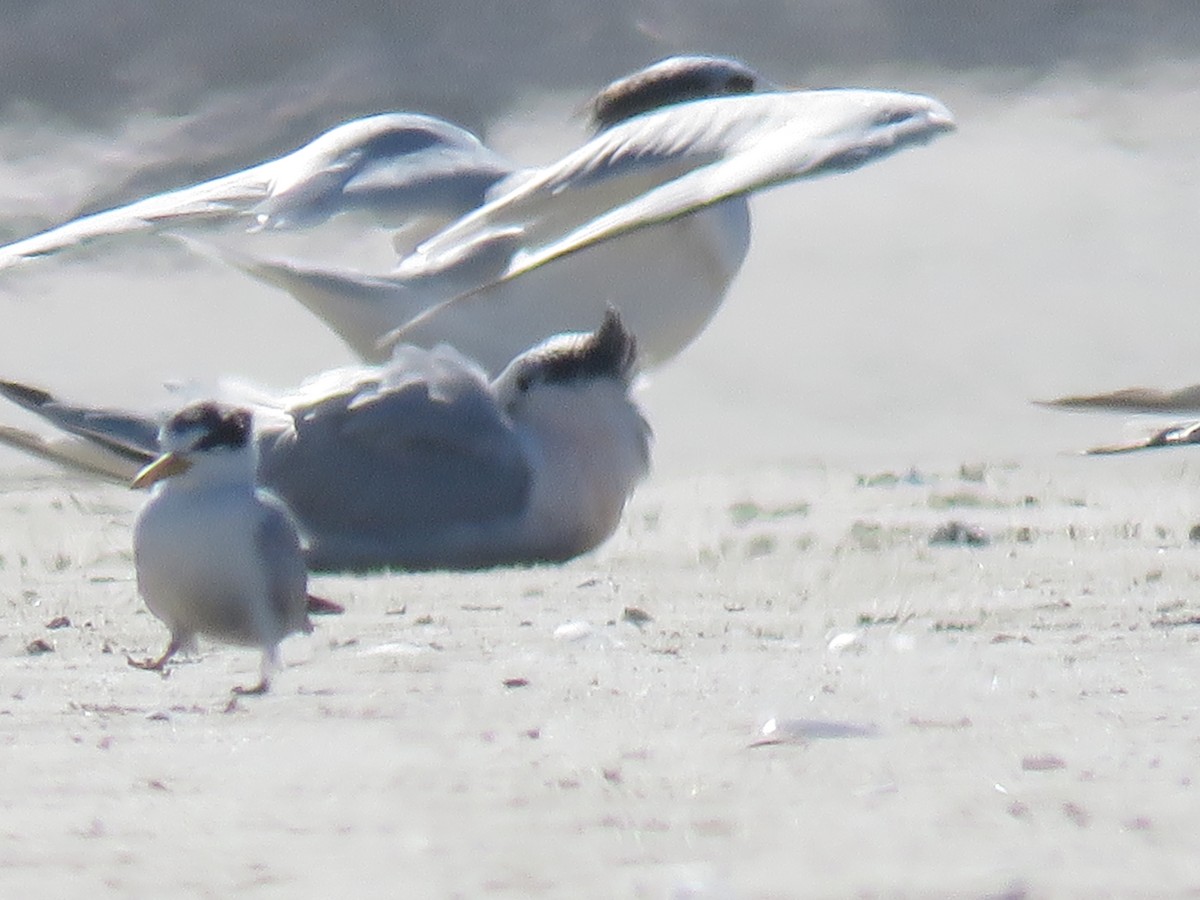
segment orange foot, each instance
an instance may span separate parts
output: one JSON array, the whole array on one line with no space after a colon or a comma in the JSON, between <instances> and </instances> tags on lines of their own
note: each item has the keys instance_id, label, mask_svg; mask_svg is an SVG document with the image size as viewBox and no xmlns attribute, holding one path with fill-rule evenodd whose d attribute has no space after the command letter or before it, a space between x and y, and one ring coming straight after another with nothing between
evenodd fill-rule
<instances>
[{"instance_id":1,"label":"orange foot","mask_svg":"<svg viewBox=\"0 0 1200 900\"><path fill-rule=\"evenodd\" d=\"M267 693L269 689L269 679L264 677L259 683L251 687L236 686L232 689L232 693L239 696L247 696L262 695Z\"/></svg>"}]
</instances>

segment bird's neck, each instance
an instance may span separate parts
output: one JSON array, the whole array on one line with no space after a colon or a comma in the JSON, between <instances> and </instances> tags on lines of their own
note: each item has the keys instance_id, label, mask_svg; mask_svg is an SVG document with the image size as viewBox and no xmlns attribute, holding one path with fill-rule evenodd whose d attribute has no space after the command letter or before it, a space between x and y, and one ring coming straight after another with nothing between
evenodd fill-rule
<instances>
[{"instance_id":1,"label":"bird's neck","mask_svg":"<svg viewBox=\"0 0 1200 900\"><path fill-rule=\"evenodd\" d=\"M186 471L163 481L158 484L164 490L187 492L211 490L243 490L251 494L255 489L256 470L256 457L249 453L209 453L197 461Z\"/></svg>"},{"instance_id":2,"label":"bird's neck","mask_svg":"<svg viewBox=\"0 0 1200 900\"><path fill-rule=\"evenodd\" d=\"M540 471L532 500L533 514L569 532L575 532L574 538L581 549L587 549L603 540L615 528L629 493L648 471L649 428L618 381L593 384L571 404L569 388L542 388L552 395L535 398L536 409L530 411L529 432L540 458ZM552 396L561 390L563 396Z\"/></svg>"}]
</instances>

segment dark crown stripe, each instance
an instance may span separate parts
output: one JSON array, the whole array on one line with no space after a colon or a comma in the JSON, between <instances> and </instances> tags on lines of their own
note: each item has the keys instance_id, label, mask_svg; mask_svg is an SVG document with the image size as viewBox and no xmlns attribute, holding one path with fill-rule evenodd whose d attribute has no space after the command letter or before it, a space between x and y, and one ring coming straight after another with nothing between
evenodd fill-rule
<instances>
[{"instance_id":1,"label":"dark crown stripe","mask_svg":"<svg viewBox=\"0 0 1200 900\"><path fill-rule=\"evenodd\" d=\"M238 448L246 446L251 436L252 415L248 410L240 408L224 408L210 400L190 405L171 418L168 427L170 432L179 436L192 430L204 432L202 438L193 445L194 450L205 450L221 447Z\"/></svg>"},{"instance_id":2,"label":"dark crown stripe","mask_svg":"<svg viewBox=\"0 0 1200 900\"><path fill-rule=\"evenodd\" d=\"M574 346L556 351L542 361L545 382L565 382L578 379L606 377L628 380L636 363L636 341L632 333L625 328L616 310L610 307L600 328Z\"/></svg>"},{"instance_id":3,"label":"dark crown stripe","mask_svg":"<svg viewBox=\"0 0 1200 900\"><path fill-rule=\"evenodd\" d=\"M594 126L601 129L637 115L672 104L708 97L753 92L757 79L756 73L736 61L715 57L689 56L668 59L614 82L598 94L589 105Z\"/></svg>"}]
</instances>

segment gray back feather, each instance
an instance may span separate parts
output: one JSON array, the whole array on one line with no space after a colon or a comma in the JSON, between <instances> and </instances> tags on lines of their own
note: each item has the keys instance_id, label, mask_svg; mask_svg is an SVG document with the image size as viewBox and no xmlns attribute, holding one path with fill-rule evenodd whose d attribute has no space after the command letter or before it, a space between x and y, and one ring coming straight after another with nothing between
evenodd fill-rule
<instances>
[{"instance_id":1,"label":"gray back feather","mask_svg":"<svg viewBox=\"0 0 1200 900\"><path fill-rule=\"evenodd\" d=\"M259 497L262 502L262 513L255 535L256 549L267 562L267 600L274 619L280 623L283 633L312 630L307 621L307 572L303 557L298 529L292 516L281 502L265 492L259 491Z\"/></svg>"}]
</instances>

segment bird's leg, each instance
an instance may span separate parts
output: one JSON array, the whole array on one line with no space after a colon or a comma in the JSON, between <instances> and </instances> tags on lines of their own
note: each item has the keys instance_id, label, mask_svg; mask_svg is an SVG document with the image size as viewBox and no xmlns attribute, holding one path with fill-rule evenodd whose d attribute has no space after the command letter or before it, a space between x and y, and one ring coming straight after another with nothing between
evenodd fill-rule
<instances>
[{"instance_id":1,"label":"bird's leg","mask_svg":"<svg viewBox=\"0 0 1200 900\"><path fill-rule=\"evenodd\" d=\"M260 667L260 681L255 685L251 687L236 686L232 689L233 693L240 696L261 695L268 692L271 673L277 665L277 646L264 649Z\"/></svg>"},{"instance_id":2,"label":"bird's leg","mask_svg":"<svg viewBox=\"0 0 1200 900\"><path fill-rule=\"evenodd\" d=\"M127 655L127 662L131 667L149 671L164 672L165 664L183 647L183 640L173 633L171 639L163 654L157 659L136 660Z\"/></svg>"}]
</instances>

